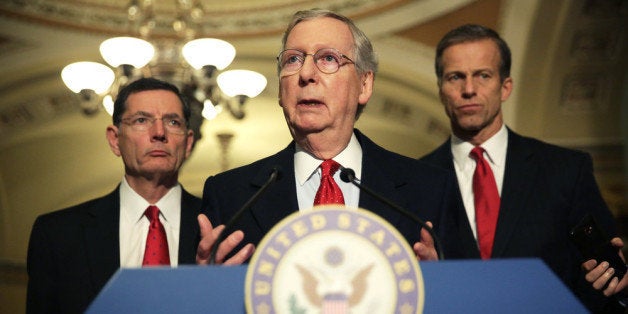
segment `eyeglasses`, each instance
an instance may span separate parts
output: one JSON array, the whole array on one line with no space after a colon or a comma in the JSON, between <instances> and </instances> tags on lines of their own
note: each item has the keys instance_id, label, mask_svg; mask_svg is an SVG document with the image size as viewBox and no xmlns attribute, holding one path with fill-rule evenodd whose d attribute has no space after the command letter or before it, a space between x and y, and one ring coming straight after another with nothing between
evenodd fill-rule
<instances>
[{"instance_id":1,"label":"eyeglasses","mask_svg":"<svg viewBox=\"0 0 628 314\"><path fill-rule=\"evenodd\" d=\"M180 135L185 134L187 127L184 120L180 118L176 117L172 117L166 116L159 118L144 116L131 116L133 117L121 118L122 123L130 126L132 130L141 132L149 130L154 124L157 120L161 120L164 128L168 133L173 134L178 134Z\"/></svg>"},{"instance_id":2,"label":"eyeglasses","mask_svg":"<svg viewBox=\"0 0 628 314\"><path fill-rule=\"evenodd\" d=\"M327 74L332 74L338 71L341 65L342 66L349 63L354 63L354 61L334 48L323 48L312 54L308 54L302 51L295 49L287 49L281 52L277 57L280 70L280 75L289 75L298 72L302 67L305 61L306 56L312 56L315 64L320 71ZM345 62L342 60L344 59L348 60Z\"/></svg>"}]
</instances>

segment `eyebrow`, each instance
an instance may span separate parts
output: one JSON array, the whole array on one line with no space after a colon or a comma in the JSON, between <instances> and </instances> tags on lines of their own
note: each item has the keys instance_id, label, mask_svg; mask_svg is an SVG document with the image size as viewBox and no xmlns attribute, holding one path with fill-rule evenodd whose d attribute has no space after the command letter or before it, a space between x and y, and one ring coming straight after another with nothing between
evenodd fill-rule
<instances>
[{"instance_id":1,"label":"eyebrow","mask_svg":"<svg viewBox=\"0 0 628 314\"><path fill-rule=\"evenodd\" d=\"M154 116L150 113L143 111L138 111L134 113L130 116L142 116L150 117Z\"/></svg>"},{"instance_id":2,"label":"eyebrow","mask_svg":"<svg viewBox=\"0 0 628 314\"><path fill-rule=\"evenodd\" d=\"M130 116L133 116L154 117L154 116L155 115L144 111L138 111ZM181 116L177 113L167 113L162 115L162 118L181 118Z\"/></svg>"},{"instance_id":3,"label":"eyebrow","mask_svg":"<svg viewBox=\"0 0 628 314\"><path fill-rule=\"evenodd\" d=\"M473 75L479 73L486 72L490 73L494 73L497 72L490 68L479 68L481 69L477 69L471 70L471 75ZM453 70L449 71L443 72L443 76L445 76L453 74L460 74L467 75L467 71L465 70Z\"/></svg>"}]
</instances>

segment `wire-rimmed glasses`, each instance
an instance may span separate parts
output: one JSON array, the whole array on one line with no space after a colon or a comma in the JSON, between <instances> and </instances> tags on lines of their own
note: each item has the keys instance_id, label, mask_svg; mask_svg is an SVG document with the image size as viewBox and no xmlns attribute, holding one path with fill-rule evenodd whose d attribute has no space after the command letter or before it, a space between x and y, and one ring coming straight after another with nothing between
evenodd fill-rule
<instances>
[{"instance_id":1,"label":"wire-rimmed glasses","mask_svg":"<svg viewBox=\"0 0 628 314\"><path fill-rule=\"evenodd\" d=\"M149 130L154 124L157 120L161 120L164 128L168 133L173 134L178 134L180 135L185 134L187 127L185 121L181 118L177 116L164 116L160 118L153 117L142 115L136 115L120 119L123 123L130 126L132 130L141 132Z\"/></svg>"},{"instance_id":2,"label":"wire-rimmed glasses","mask_svg":"<svg viewBox=\"0 0 628 314\"><path fill-rule=\"evenodd\" d=\"M327 74L332 74L338 71L340 67L346 64L353 63L355 62L334 48L323 48L312 54L307 53L297 49L287 49L281 52L277 57L280 70L280 75L290 75L299 71L302 67L305 61L306 56L312 56L315 64L320 71Z\"/></svg>"}]
</instances>

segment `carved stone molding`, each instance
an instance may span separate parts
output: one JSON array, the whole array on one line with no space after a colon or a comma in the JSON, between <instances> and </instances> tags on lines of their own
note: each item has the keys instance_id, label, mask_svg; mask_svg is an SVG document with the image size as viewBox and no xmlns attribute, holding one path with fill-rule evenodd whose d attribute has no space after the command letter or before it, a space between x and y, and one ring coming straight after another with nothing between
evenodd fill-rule
<instances>
[{"instance_id":1,"label":"carved stone molding","mask_svg":"<svg viewBox=\"0 0 628 314\"><path fill-rule=\"evenodd\" d=\"M329 9L352 17L368 15L397 6L408 1L404 0L336 0L302 1L277 0L271 1L253 1L239 0L237 1L224 1L220 3L213 1L209 4L205 1L199 1L205 13L200 22L200 35L223 36L247 36L268 33L276 33L283 30L287 21L295 11L315 7ZM61 1L57 0L5 0L0 3L0 13L17 16L44 23L61 25L81 29L106 33L128 33L127 16L126 10L129 0L86 0L82 1L72 0ZM153 1L156 24L152 34L153 37L173 36L172 23L176 16L176 1Z\"/></svg>"}]
</instances>

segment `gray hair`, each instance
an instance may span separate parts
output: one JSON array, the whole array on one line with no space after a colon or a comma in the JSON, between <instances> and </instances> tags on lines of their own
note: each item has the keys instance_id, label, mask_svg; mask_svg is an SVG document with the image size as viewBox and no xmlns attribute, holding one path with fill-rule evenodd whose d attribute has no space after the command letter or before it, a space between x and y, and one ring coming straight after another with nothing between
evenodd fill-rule
<instances>
[{"instance_id":1,"label":"gray hair","mask_svg":"<svg viewBox=\"0 0 628 314\"><path fill-rule=\"evenodd\" d=\"M378 69L378 60L371 43L367 36L349 18L331 11L322 9L311 9L307 10L297 11L294 15L285 32L282 39L282 51L286 49L286 45L287 37L295 26L301 22L320 17L328 17L336 19L346 24L349 28L352 34L354 50L353 52L356 69L359 75L369 72L373 72L374 77ZM278 63L278 74L280 69Z\"/></svg>"}]
</instances>

